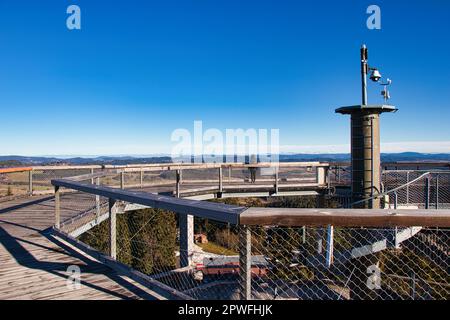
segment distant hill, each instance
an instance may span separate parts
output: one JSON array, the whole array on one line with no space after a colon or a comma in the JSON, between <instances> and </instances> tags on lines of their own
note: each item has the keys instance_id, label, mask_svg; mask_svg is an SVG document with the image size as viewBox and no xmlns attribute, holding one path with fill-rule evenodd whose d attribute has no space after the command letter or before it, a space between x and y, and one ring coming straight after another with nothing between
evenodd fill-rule
<instances>
[{"instance_id":1,"label":"distant hill","mask_svg":"<svg viewBox=\"0 0 450 320\"><path fill-rule=\"evenodd\" d=\"M430 154L425 153L407 152L401 153L381 153L381 160L384 162L407 161L450 161L450 153ZM350 161L350 154L286 154L284 155L280 155L280 161Z\"/></svg>"},{"instance_id":2,"label":"distant hill","mask_svg":"<svg viewBox=\"0 0 450 320\"><path fill-rule=\"evenodd\" d=\"M0 156L0 166L3 167L31 165L58 165L62 164L73 165L97 165L106 164L115 165L138 164L161 163L168 163L172 162L170 157L166 156L150 157L143 157L121 156L116 157L110 156L105 156L89 158L81 157L66 158L52 157L41 157L19 156L12 155L14 156Z\"/></svg>"},{"instance_id":3,"label":"distant hill","mask_svg":"<svg viewBox=\"0 0 450 320\"><path fill-rule=\"evenodd\" d=\"M140 157L132 156L110 156L88 157L74 157L70 158L62 157L39 157L11 155L9 156L0 156L0 167L26 166L29 165L56 165L60 164L77 165L109 164L114 165L138 164L161 163L172 163L170 156L144 156ZM450 161L450 153L432 154L408 152L402 153L381 153L381 160L385 162L406 161ZM339 153L337 154L281 154L278 159L282 162L307 161L319 161L338 162L350 160L350 154Z\"/></svg>"}]
</instances>

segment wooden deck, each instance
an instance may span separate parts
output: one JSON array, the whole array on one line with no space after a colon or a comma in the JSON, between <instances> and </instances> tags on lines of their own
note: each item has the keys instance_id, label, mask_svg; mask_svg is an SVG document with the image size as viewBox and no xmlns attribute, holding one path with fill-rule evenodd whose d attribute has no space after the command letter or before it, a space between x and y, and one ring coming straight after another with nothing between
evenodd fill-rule
<instances>
[{"instance_id":1,"label":"wooden deck","mask_svg":"<svg viewBox=\"0 0 450 320\"><path fill-rule=\"evenodd\" d=\"M0 299L78 299L82 300L89 299L101 300L120 299L162 299L158 294L143 287L132 280L118 274L113 270L78 251L63 241L50 235L49 230L54 221L54 202L53 197L28 197L0 203ZM73 264L81 268L81 288L73 289L67 286L67 279L70 274L66 269ZM62 209L62 218L71 214Z\"/></svg>"}]
</instances>

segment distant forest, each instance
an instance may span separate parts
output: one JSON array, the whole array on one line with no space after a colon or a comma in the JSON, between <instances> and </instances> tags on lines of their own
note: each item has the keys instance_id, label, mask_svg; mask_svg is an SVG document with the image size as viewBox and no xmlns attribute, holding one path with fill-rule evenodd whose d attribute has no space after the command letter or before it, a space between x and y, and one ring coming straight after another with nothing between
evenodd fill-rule
<instances>
[{"instance_id":1,"label":"distant forest","mask_svg":"<svg viewBox=\"0 0 450 320\"><path fill-rule=\"evenodd\" d=\"M73 165L102 165L106 164L115 165L138 164L163 163L172 163L171 156L152 156L144 157L122 156L84 157L75 157L71 158L55 157L31 157L9 155L11 156L0 156L0 167L26 166L39 165L56 165L60 164ZM450 153L431 154L411 152L405 152L403 153L381 153L381 160L385 162L406 161L450 161ZM349 161L351 154L341 153L339 154L282 154L278 157L280 162L311 161L319 161L338 162ZM248 161L248 156L245 160Z\"/></svg>"}]
</instances>

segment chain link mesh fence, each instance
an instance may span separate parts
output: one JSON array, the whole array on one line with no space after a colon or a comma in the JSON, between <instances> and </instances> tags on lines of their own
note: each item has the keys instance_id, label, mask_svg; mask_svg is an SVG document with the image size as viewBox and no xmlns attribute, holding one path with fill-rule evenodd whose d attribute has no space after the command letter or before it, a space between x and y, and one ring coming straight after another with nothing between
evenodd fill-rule
<instances>
[{"instance_id":1,"label":"chain link mesh fence","mask_svg":"<svg viewBox=\"0 0 450 320\"><path fill-rule=\"evenodd\" d=\"M29 194L29 171L24 171L22 172L0 173L0 199L20 195L24 195Z\"/></svg>"},{"instance_id":2,"label":"chain link mesh fence","mask_svg":"<svg viewBox=\"0 0 450 320\"><path fill-rule=\"evenodd\" d=\"M249 228L251 236L251 251L249 272L251 276L251 299L335 299L339 300L356 299L450 299L449 255L450 229L412 227L406 228L365 228L253 226ZM240 299L241 270L239 236L243 227L198 218L194 219L192 234L188 245L181 244L181 232L187 232L180 227L179 215L164 210L145 209L117 215L117 260L195 299ZM109 219L80 235L81 240L105 254L109 253ZM182 256L188 257L189 264L183 265Z\"/></svg>"},{"instance_id":3,"label":"chain link mesh fence","mask_svg":"<svg viewBox=\"0 0 450 320\"><path fill-rule=\"evenodd\" d=\"M297 226L293 227L265 226L237 226L206 219L194 218L190 230L182 222L183 216L168 211L152 209L130 210L123 204L117 214L116 230L117 260L195 299L240 299L243 291L243 276L249 275L250 299L334 299L338 300L357 299L450 299L449 257L450 229L412 227L402 228L350 228ZM61 213L61 231L75 235L83 242L107 255L111 253L110 236L109 203L107 198L71 190L64 189L60 195ZM448 205L449 173L432 173L408 185L407 191L405 184L422 176L420 172L385 172L383 179L385 190L396 190L396 204L444 208ZM136 171L99 178L101 185L130 188L140 187L141 173ZM54 178L74 175L73 172L37 172L37 181L43 185ZM175 181L175 171L151 172L151 179ZM242 234L249 230L250 241L245 248L242 244ZM302 168L297 174L302 175L307 168ZM393 203L393 197L389 194L389 204ZM244 265L243 256L248 260Z\"/></svg>"},{"instance_id":4,"label":"chain link mesh fence","mask_svg":"<svg viewBox=\"0 0 450 320\"><path fill-rule=\"evenodd\" d=\"M400 187L400 189L389 193L389 203L390 207L394 207L395 203L399 206L414 208L423 208L446 209L450 208L450 172L430 172L426 176L424 171L385 171L382 175L384 186L386 192ZM408 185L412 181L418 178L418 180Z\"/></svg>"},{"instance_id":5,"label":"chain link mesh fence","mask_svg":"<svg viewBox=\"0 0 450 320\"><path fill-rule=\"evenodd\" d=\"M252 257L259 257L265 263L258 265L252 265L252 298L257 299L382 299L450 299L449 250L449 230L405 228L401 230L394 228L387 229L349 228L323 228L301 227L286 228L276 227L252 227Z\"/></svg>"}]
</instances>

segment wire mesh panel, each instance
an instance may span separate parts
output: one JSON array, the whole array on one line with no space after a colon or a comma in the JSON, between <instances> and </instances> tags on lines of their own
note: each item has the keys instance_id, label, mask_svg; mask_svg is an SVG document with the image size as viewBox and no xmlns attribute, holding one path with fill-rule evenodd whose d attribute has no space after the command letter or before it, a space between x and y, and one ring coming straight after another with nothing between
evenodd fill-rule
<instances>
[{"instance_id":1,"label":"wire mesh panel","mask_svg":"<svg viewBox=\"0 0 450 320\"><path fill-rule=\"evenodd\" d=\"M303 227L286 228L274 227L252 227L252 298L257 299L450 299L449 250L449 231L428 229L412 230L408 228L402 230L394 229L315 228ZM440 251L436 253L438 246Z\"/></svg>"},{"instance_id":2,"label":"wire mesh panel","mask_svg":"<svg viewBox=\"0 0 450 320\"><path fill-rule=\"evenodd\" d=\"M325 226L320 227L300 226L287 227L273 226L239 226L153 208L137 210L133 204L121 202L114 203L101 196L61 188L59 193L61 217L61 230L79 238L83 242L105 254L111 255L119 261L184 294L196 299L377 299L450 299L449 257L450 229L436 229L417 226L384 228L353 228ZM389 198L389 203L441 208L448 203L449 173L385 172L383 179ZM111 174L100 179L101 185L133 187L135 183L140 183L145 177L140 171ZM286 197L259 201L268 207L316 207L316 197ZM151 179L158 181L176 181L175 170L152 173ZM208 179L210 175L219 173L216 168L200 176L187 170L182 179ZM321 202L327 208L343 206L340 200L332 197ZM304 176L306 168L301 168L292 175ZM256 204L257 200L237 206L242 207ZM227 203L239 200L229 199ZM316 177L317 172L310 175Z\"/></svg>"},{"instance_id":3,"label":"wire mesh panel","mask_svg":"<svg viewBox=\"0 0 450 320\"><path fill-rule=\"evenodd\" d=\"M167 192L169 193L175 191L176 175L176 170L151 170L145 171L145 169L141 172L134 173L137 180L139 174L139 180L143 179L142 180L142 189L141 186L133 189L138 188L148 192Z\"/></svg>"},{"instance_id":4,"label":"wire mesh panel","mask_svg":"<svg viewBox=\"0 0 450 320\"><path fill-rule=\"evenodd\" d=\"M350 185L351 183L351 167L347 166L333 165L335 166L330 166L329 171L329 181L332 186L346 185Z\"/></svg>"},{"instance_id":5,"label":"wire mesh panel","mask_svg":"<svg viewBox=\"0 0 450 320\"><path fill-rule=\"evenodd\" d=\"M238 239L239 227L206 219L195 218L195 227L194 240L191 263L193 267L192 273L195 280L195 285L185 292L197 299L239 299L239 258Z\"/></svg>"},{"instance_id":6,"label":"wire mesh panel","mask_svg":"<svg viewBox=\"0 0 450 320\"><path fill-rule=\"evenodd\" d=\"M382 176L385 190L389 195L389 203L391 207L398 206L398 208L403 207L415 208L444 209L450 208L450 172L431 172L429 173L421 171L386 171ZM388 190L398 189L391 192Z\"/></svg>"},{"instance_id":7,"label":"wire mesh panel","mask_svg":"<svg viewBox=\"0 0 450 320\"><path fill-rule=\"evenodd\" d=\"M318 168L313 166L309 167L304 167L299 166L299 167L279 167L278 177L280 185L297 184L309 184L317 182L317 172Z\"/></svg>"},{"instance_id":8,"label":"wire mesh panel","mask_svg":"<svg viewBox=\"0 0 450 320\"><path fill-rule=\"evenodd\" d=\"M29 193L29 176L30 174L27 170L22 172L0 173L0 199L3 197L15 196L20 195L24 195Z\"/></svg>"},{"instance_id":9,"label":"wire mesh panel","mask_svg":"<svg viewBox=\"0 0 450 320\"><path fill-rule=\"evenodd\" d=\"M99 219L102 220L106 219L105 213L106 215L108 212L108 199L103 197L77 191L65 189L62 188L60 198L61 222L61 230L67 233L80 232L84 232L86 229L77 230L84 227L91 222Z\"/></svg>"},{"instance_id":10,"label":"wire mesh panel","mask_svg":"<svg viewBox=\"0 0 450 320\"><path fill-rule=\"evenodd\" d=\"M73 169L53 169L45 170L47 169L37 170L33 170L33 189L35 193L44 192L48 192L46 191L52 192L53 188L51 184L51 179L59 179L71 177L91 173L91 169L82 169L77 168Z\"/></svg>"},{"instance_id":11,"label":"wire mesh panel","mask_svg":"<svg viewBox=\"0 0 450 320\"><path fill-rule=\"evenodd\" d=\"M102 170L102 172L105 172L105 176L103 176L98 179L100 185L115 188L120 188L121 186L121 175L115 170L111 170L105 169L107 170Z\"/></svg>"},{"instance_id":12,"label":"wire mesh panel","mask_svg":"<svg viewBox=\"0 0 450 320\"><path fill-rule=\"evenodd\" d=\"M192 219L188 238L183 241L183 232L188 232L183 227L179 215L163 210L146 209L132 212L119 218L122 224L118 224L118 260L123 262L165 284L196 299L218 299L233 298L233 294L237 294L238 255L236 245L236 228L228 225L202 219ZM234 290L224 290L223 285L232 283Z\"/></svg>"}]
</instances>

